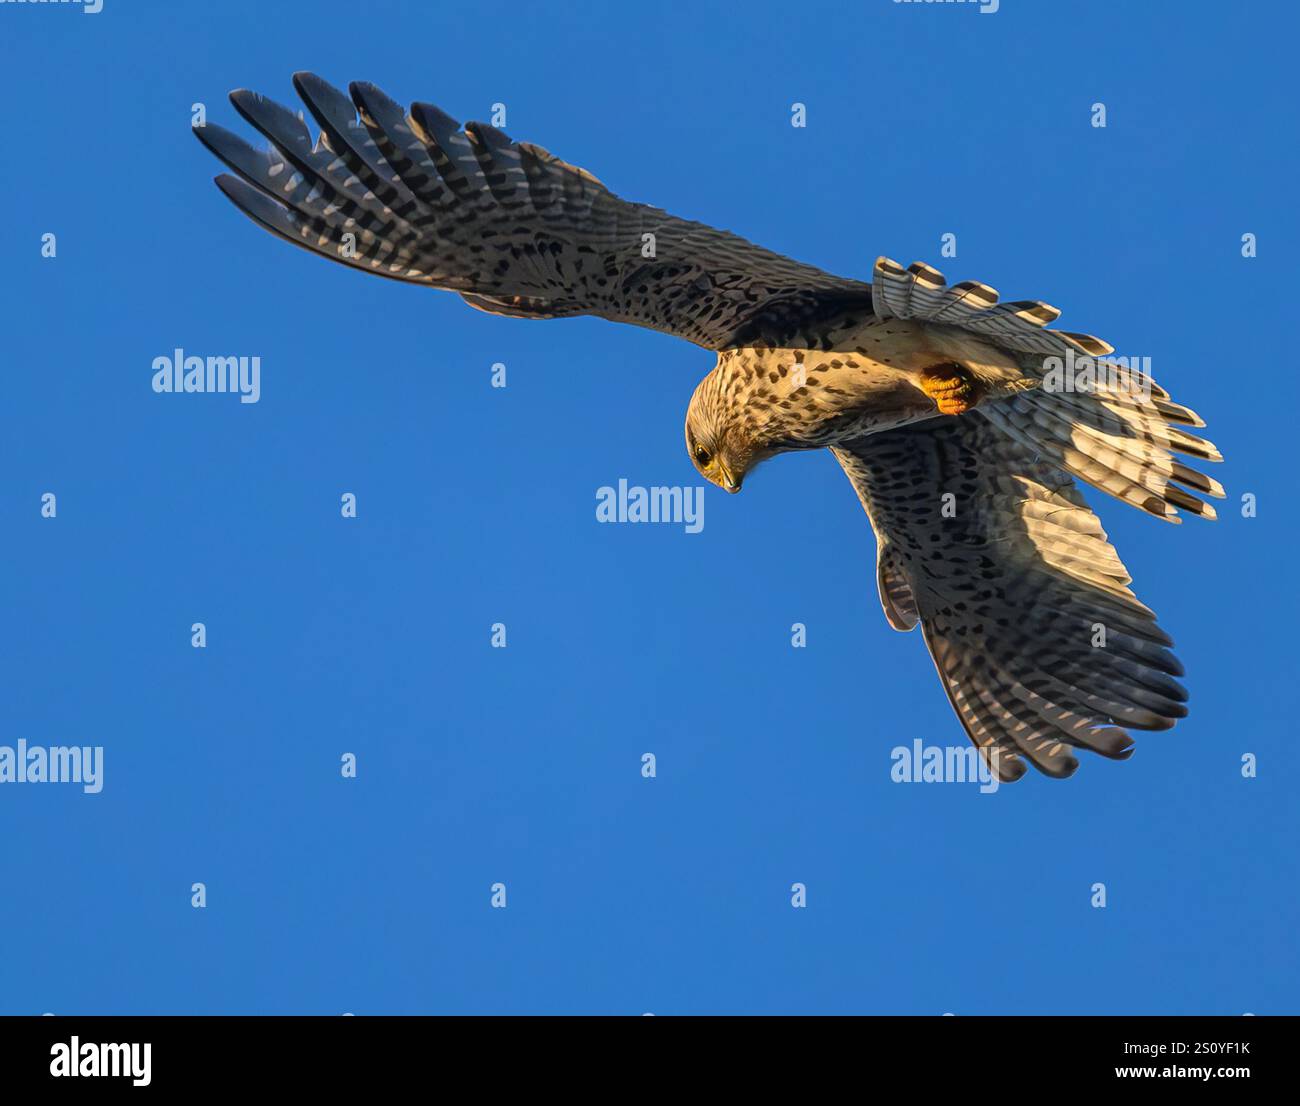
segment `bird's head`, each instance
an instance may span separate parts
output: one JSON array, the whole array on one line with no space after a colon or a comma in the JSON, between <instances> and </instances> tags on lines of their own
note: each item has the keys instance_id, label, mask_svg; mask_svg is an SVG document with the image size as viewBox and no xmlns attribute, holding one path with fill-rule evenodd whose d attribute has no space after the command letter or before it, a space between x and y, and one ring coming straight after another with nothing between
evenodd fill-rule
<instances>
[{"instance_id":1,"label":"bird's head","mask_svg":"<svg viewBox=\"0 0 1300 1106\"><path fill-rule=\"evenodd\" d=\"M734 410L727 400L736 398L729 394L723 373L716 369L701 381L692 398L687 413L685 427L686 446L692 462L705 479L731 493L739 492L746 475L772 452L759 445L744 418L744 407L737 405Z\"/></svg>"}]
</instances>

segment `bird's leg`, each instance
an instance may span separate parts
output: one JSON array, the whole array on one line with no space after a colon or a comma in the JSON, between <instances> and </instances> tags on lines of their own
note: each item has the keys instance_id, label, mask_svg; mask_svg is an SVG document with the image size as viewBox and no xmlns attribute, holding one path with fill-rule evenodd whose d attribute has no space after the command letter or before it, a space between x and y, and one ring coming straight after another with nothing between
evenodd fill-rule
<instances>
[{"instance_id":1,"label":"bird's leg","mask_svg":"<svg viewBox=\"0 0 1300 1106\"><path fill-rule=\"evenodd\" d=\"M983 388L968 369L954 362L944 362L922 370L919 382L921 388L935 403L940 413L948 415L959 415L973 408L983 396Z\"/></svg>"}]
</instances>

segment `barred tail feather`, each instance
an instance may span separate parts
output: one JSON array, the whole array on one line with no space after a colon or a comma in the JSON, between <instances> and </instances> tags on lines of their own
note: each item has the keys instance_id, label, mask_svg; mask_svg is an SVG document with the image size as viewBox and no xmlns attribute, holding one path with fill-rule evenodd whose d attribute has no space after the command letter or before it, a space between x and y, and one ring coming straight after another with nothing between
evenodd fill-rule
<instances>
[{"instance_id":1,"label":"barred tail feather","mask_svg":"<svg viewBox=\"0 0 1300 1106\"><path fill-rule=\"evenodd\" d=\"M1179 509L1209 520L1217 517L1214 507L1202 497L1223 499L1226 493L1220 482L1176 458L1178 453L1213 463L1222 459L1215 445L1180 430L1168 423L1155 401L1144 402L1140 391L1125 392L1122 403L1111 402L1118 393L1102 386L1088 393L1051 392L1040 388L977 409L1003 431L1050 458L1076 477L1158 518L1179 523Z\"/></svg>"},{"instance_id":2,"label":"barred tail feather","mask_svg":"<svg viewBox=\"0 0 1300 1106\"><path fill-rule=\"evenodd\" d=\"M1217 513L1203 497L1224 498L1222 484L1173 457L1176 453L1213 463L1223 459L1216 446L1180 428L1206 425L1195 412L1177 403L1146 374L1103 358L1114 352L1111 345L1091 335L1048 329L1061 312L1037 300L1000 304L996 290L974 280L947 287L942 273L918 261L907 269L884 257L877 259L872 283L873 305L878 316L914 319L959 328L984 338L1010 353L1036 386L1007 398L990 398L975 410L1009 437L1083 481L1158 518L1177 524L1180 510L1213 520ZM1045 368L1049 358L1063 359L1080 355L1095 359L1095 378L1079 391L1056 389Z\"/></svg>"}]
</instances>

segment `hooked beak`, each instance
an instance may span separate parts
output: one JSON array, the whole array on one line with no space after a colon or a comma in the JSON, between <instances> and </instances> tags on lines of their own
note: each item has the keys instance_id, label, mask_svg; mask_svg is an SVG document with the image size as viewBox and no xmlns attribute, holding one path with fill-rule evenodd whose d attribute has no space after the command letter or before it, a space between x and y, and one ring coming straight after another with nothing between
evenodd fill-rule
<instances>
[{"instance_id":1,"label":"hooked beak","mask_svg":"<svg viewBox=\"0 0 1300 1106\"><path fill-rule=\"evenodd\" d=\"M720 463L719 467L721 479L719 483L720 487L732 494L738 493L741 489L743 481L743 476L738 477L733 474L729 467Z\"/></svg>"}]
</instances>

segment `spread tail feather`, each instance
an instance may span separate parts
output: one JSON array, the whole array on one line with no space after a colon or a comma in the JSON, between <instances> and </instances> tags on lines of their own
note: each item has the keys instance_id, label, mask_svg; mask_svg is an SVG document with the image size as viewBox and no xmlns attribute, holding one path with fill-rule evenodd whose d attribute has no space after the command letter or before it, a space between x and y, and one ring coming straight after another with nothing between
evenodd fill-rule
<instances>
[{"instance_id":1,"label":"spread tail feather","mask_svg":"<svg viewBox=\"0 0 1300 1106\"><path fill-rule=\"evenodd\" d=\"M1095 336L1049 329L1061 312L1048 304L1030 300L1000 304L996 290L975 280L948 286L940 272L918 261L907 269L884 257L877 259L872 284L873 305L878 315L918 320L958 328L978 336L1007 352L1037 386L983 403L974 410L1014 440L1070 474L1155 517L1177 524L1180 509L1204 518L1216 518L1214 508L1201 497L1224 498L1222 484L1176 459L1175 453L1214 463L1222 459L1217 447L1181 428L1205 426L1198 414L1177 403L1145 373L1106 358L1114 348Z\"/></svg>"}]
</instances>

